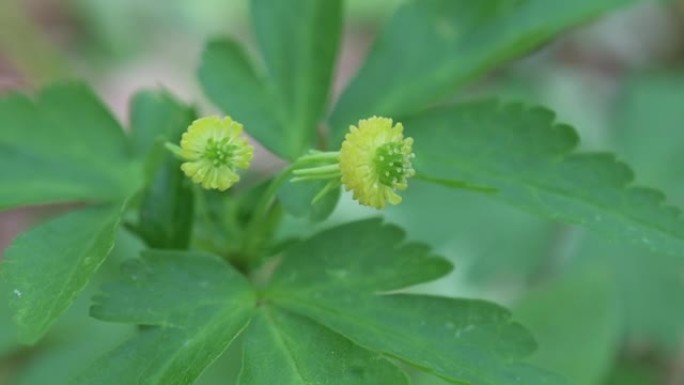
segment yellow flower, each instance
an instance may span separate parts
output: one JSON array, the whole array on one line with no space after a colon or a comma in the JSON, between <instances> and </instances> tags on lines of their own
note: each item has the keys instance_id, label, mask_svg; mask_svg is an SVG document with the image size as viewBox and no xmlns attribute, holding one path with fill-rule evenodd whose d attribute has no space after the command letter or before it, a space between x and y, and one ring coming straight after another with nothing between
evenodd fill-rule
<instances>
[{"instance_id":1,"label":"yellow flower","mask_svg":"<svg viewBox=\"0 0 684 385\"><path fill-rule=\"evenodd\" d=\"M198 119L193 122L182 136L179 148L175 146L167 146L182 159L186 161L181 166L181 170L196 183L200 184L204 189L216 189L224 191L239 181L240 177L236 172L238 168L247 169L253 157L254 149L241 134L244 126L228 117L211 116Z\"/></svg>"},{"instance_id":2,"label":"yellow flower","mask_svg":"<svg viewBox=\"0 0 684 385\"><path fill-rule=\"evenodd\" d=\"M350 130L346 135L339 154L339 165L342 183L348 191L352 191L354 199L358 200L361 204L379 209L385 207L389 203L395 205L401 202L401 198L395 191L407 189L407 179L415 174L411 161L414 156L412 152L413 138L403 138L403 125L399 122L393 126L392 118L373 117L368 119L360 120L357 127L351 125Z\"/></svg>"}]
</instances>

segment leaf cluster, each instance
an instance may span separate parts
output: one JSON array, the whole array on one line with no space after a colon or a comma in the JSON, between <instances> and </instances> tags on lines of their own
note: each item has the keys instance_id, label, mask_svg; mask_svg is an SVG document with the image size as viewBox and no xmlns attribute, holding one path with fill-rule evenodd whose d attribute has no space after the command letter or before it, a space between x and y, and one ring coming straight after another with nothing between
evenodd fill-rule
<instances>
[{"instance_id":1,"label":"leaf cluster","mask_svg":"<svg viewBox=\"0 0 684 385\"><path fill-rule=\"evenodd\" d=\"M94 299L89 315L101 321L137 325L135 333L82 371L72 382L80 384L189 384L231 347L242 351L238 384L409 384L411 367L459 384L564 384L563 378L524 362L536 348L532 335L503 308L491 302L407 293L409 287L439 279L451 271L451 264L424 245L405 241L404 230L376 219L347 223L301 239L279 239L276 235L286 214L323 221L335 209L339 191L311 207L308 203L319 187L285 184L270 205L272 179L223 195L198 191L180 173L178 161L162 149L165 141L176 141L198 113L165 92L142 92L132 100L129 133L120 126L89 88L78 82L50 86L33 98L14 93L0 98L0 178L0 209L43 204L78 203L72 212L44 221L15 240L0 267L3 288L22 342L40 341L60 315L72 305L110 253L120 233L132 234L145 244L140 255L129 255L118 277L103 285ZM450 98L462 86L571 27L630 0L486 0L414 0L405 2L385 25L362 67L332 107L329 99L343 22L342 0L252 0L250 10L261 57L252 58L238 42L224 39L207 43L198 77L207 96L221 109L243 123L254 139L288 162L310 150L336 149L348 126L369 115L386 115L402 121L415 141L417 179L425 184L449 188L455 197L465 189L543 217L578 225L603 236L679 257L684 245L684 223L678 210L666 204L660 191L633 186L632 171L610 154L577 153L578 136L571 127L557 123L549 109L490 101L455 103ZM267 200L265 216L257 215Z\"/></svg>"}]
</instances>

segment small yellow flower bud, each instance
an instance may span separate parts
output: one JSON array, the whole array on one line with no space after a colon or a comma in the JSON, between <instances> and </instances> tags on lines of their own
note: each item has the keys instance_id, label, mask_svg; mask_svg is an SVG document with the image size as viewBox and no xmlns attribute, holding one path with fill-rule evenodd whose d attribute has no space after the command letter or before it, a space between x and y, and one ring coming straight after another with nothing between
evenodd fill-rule
<instances>
[{"instance_id":1,"label":"small yellow flower bud","mask_svg":"<svg viewBox=\"0 0 684 385\"><path fill-rule=\"evenodd\" d=\"M242 135L243 127L240 123L234 121L229 117L222 118L215 116L211 116L198 119L193 122L182 136L180 144L180 148L172 145L167 146L184 161L181 166L181 170L196 183L200 184L204 189L216 189L224 191L239 181L240 177L236 172L238 168L247 169L253 157L254 149Z\"/></svg>"},{"instance_id":2,"label":"small yellow flower bud","mask_svg":"<svg viewBox=\"0 0 684 385\"><path fill-rule=\"evenodd\" d=\"M392 118L373 117L368 119L360 120L357 126L351 126L350 131L346 135L339 154L339 164L342 183L348 191L352 191L353 197L361 204L379 209L385 207L388 202L395 205L401 202L401 198L395 191L407 189L407 179L416 174L411 163L414 156L412 152L413 138L403 138L403 127L401 123L397 123L393 126Z\"/></svg>"}]
</instances>

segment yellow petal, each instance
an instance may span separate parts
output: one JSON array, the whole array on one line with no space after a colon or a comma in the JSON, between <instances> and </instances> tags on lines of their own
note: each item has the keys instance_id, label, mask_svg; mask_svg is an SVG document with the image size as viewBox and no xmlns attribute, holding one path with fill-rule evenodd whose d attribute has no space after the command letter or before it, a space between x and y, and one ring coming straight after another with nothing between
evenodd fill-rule
<instances>
[{"instance_id":1,"label":"yellow petal","mask_svg":"<svg viewBox=\"0 0 684 385\"><path fill-rule=\"evenodd\" d=\"M393 125L392 119L380 117L372 117L368 119L360 120L357 126L351 126L340 149L339 161L342 183L348 191L352 192L353 196L360 204L380 209L385 207L389 203L395 205L401 203L401 197L394 191L406 189L407 185L407 179L415 174L411 165L413 140L409 138L403 139L403 126L400 122Z\"/></svg>"},{"instance_id":2,"label":"yellow petal","mask_svg":"<svg viewBox=\"0 0 684 385\"><path fill-rule=\"evenodd\" d=\"M254 149L245 138L241 136L243 129L242 125L228 117L209 116L195 120L182 136L180 143L180 149L174 147L174 154L186 161L181 166L181 170L196 183L200 184L204 189L213 189L226 190L238 181L239 177L236 172L238 168L247 169L252 161Z\"/></svg>"}]
</instances>

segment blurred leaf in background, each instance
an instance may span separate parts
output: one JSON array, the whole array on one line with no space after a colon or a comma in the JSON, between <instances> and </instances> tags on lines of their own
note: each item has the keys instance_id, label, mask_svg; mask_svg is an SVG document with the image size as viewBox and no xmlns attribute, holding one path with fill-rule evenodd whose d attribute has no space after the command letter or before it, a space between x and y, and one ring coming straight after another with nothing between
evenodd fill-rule
<instances>
[{"instance_id":1,"label":"blurred leaf in background","mask_svg":"<svg viewBox=\"0 0 684 385\"><path fill-rule=\"evenodd\" d=\"M87 33L78 37L80 49L87 48L86 52L90 52L92 60L100 61L104 58L115 59L126 59L144 53L147 47L167 41L169 36L173 36L189 43L194 40L199 44L204 40L225 33L244 35L248 25L248 0L120 0L116 1L102 0L66 0L66 4L83 25ZM381 18L389 14L403 0L348 0L345 9L352 23L374 24Z\"/></svg>"},{"instance_id":2,"label":"blurred leaf in background","mask_svg":"<svg viewBox=\"0 0 684 385\"><path fill-rule=\"evenodd\" d=\"M684 259L655 253L646 250L607 242L588 235L580 238L574 264L590 269L594 266L607 263L619 288L620 299L626 343L665 352L673 356L681 347L684 336ZM626 85L618 106L613 130L614 146L650 183L666 190L673 201L684 202L684 171L681 166L684 162L684 128L681 124L684 119L684 87L684 78L680 73L635 74Z\"/></svg>"},{"instance_id":3,"label":"blurred leaf in background","mask_svg":"<svg viewBox=\"0 0 684 385\"><path fill-rule=\"evenodd\" d=\"M21 0L3 0L0 4L0 61L5 58L23 75L26 83L35 86L39 86L68 76L70 72L63 58L63 54L37 26L25 6L25 2ZM2 76L0 76L0 91L2 84Z\"/></svg>"},{"instance_id":4,"label":"blurred leaf in background","mask_svg":"<svg viewBox=\"0 0 684 385\"><path fill-rule=\"evenodd\" d=\"M684 208L684 135L684 68L678 71L635 74L628 78L622 89L622 96L615 110L615 121L612 130L616 151L630 163L638 175L642 175L643 182L663 189L673 203Z\"/></svg>"},{"instance_id":5,"label":"blurred leaf in background","mask_svg":"<svg viewBox=\"0 0 684 385\"><path fill-rule=\"evenodd\" d=\"M530 359L532 363L564 375L574 385L598 385L609 371L617 354L620 342L620 320L614 284L603 268L566 276L562 279L541 285L524 295L514 308L514 313L519 320L534 330L539 347Z\"/></svg>"}]
</instances>

